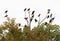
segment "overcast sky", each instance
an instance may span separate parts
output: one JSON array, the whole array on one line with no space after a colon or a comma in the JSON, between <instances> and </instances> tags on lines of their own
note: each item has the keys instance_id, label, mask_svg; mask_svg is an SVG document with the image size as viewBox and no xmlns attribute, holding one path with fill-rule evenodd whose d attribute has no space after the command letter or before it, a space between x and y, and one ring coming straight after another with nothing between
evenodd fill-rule
<instances>
[{"instance_id":1,"label":"overcast sky","mask_svg":"<svg viewBox=\"0 0 60 41\"><path fill-rule=\"evenodd\" d=\"M42 17L40 18L42 18L41 21L47 13L47 9L51 9L51 13L53 13L53 17L55 17L55 19L53 23L56 24L60 25L60 0L0 0L0 23L2 23L7 19L5 18L4 17L5 14L4 13L5 10L8 10L8 13L6 14L8 14L10 18L16 18L16 22L18 23L18 22L22 24L23 25L26 23L24 19L24 10L23 12L24 8L31 8L31 11L35 10L36 12L35 13L37 18L37 16L40 12ZM35 25L37 24L33 24L35 23L33 21L32 26Z\"/></svg>"}]
</instances>

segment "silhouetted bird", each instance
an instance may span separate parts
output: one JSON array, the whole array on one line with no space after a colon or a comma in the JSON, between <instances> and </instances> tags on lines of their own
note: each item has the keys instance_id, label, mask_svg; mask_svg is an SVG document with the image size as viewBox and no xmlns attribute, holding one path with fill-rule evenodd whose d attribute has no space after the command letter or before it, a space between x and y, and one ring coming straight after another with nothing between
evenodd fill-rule
<instances>
[{"instance_id":1,"label":"silhouetted bird","mask_svg":"<svg viewBox=\"0 0 60 41\"><path fill-rule=\"evenodd\" d=\"M27 25L23 26L26 27L27 27Z\"/></svg>"},{"instance_id":2,"label":"silhouetted bird","mask_svg":"<svg viewBox=\"0 0 60 41\"><path fill-rule=\"evenodd\" d=\"M7 13L9 11L7 10L4 12Z\"/></svg>"},{"instance_id":3,"label":"silhouetted bird","mask_svg":"<svg viewBox=\"0 0 60 41\"><path fill-rule=\"evenodd\" d=\"M30 20L31 23L32 19L32 17Z\"/></svg>"},{"instance_id":4,"label":"silhouetted bird","mask_svg":"<svg viewBox=\"0 0 60 41\"><path fill-rule=\"evenodd\" d=\"M37 19L35 19L35 22L37 22Z\"/></svg>"},{"instance_id":5,"label":"silhouetted bird","mask_svg":"<svg viewBox=\"0 0 60 41\"><path fill-rule=\"evenodd\" d=\"M48 22L45 22L45 26L47 23Z\"/></svg>"},{"instance_id":6,"label":"silhouetted bird","mask_svg":"<svg viewBox=\"0 0 60 41\"><path fill-rule=\"evenodd\" d=\"M55 18L52 18L53 21Z\"/></svg>"},{"instance_id":7,"label":"silhouetted bird","mask_svg":"<svg viewBox=\"0 0 60 41\"><path fill-rule=\"evenodd\" d=\"M29 18L26 17L23 19L27 20Z\"/></svg>"},{"instance_id":8,"label":"silhouetted bird","mask_svg":"<svg viewBox=\"0 0 60 41\"><path fill-rule=\"evenodd\" d=\"M31 10L30 9L29 7L27 11Z\"/></svg>"},{"instance_id":9,"label":"silhouetted bird","mask_svg":"<svg viewBox=\"0 0 60 41\"><path fill-rule=\"evenodd\" d=\"M52 14L49 16L52 17Z\"/></svg>"},{"instance_id":10,"label":"silhouetted bird","mask_svg":"<svg viewBox=\"0 0 60 41\"><path fill-rule=\"evenodd\" d=\"M25 8L24 10L25 12L27 8Z\"/></svg>"},{"instance_id":11,"label":"silhouetted bird","mask_svg":"<svg viewBox=\"0 0 60 41\"><path fill-rule=\"evenodd\" d=\"M20 22L19 25L20 26L21 26Z\"/></svg>"},{"instance_id":12,"label":"silhouetted bird","mask_svg":"<svg viewBox=\"0 0 60 41\"><path fill-rule=\"evenodd\" d=\"M50 11L50 9L47 10Z\"/></svg>"},{"instance_id":13,"label":"silhouetted bird","mask_svg":"<svg viewBox=\"0 0 60 41\"><path fill-rule=\"evenodd\" d=\"M32 15L32 18L34 18L34 15Z\"/></svg>"},{"instance_id":14,"label":"silhouetted bird","mask_svg":"<svg viewBox=\"0 0 60 41\"><path fill-rule=\"evenodd\" d=\"M46 17L49 18L49 15Z\"/></svg>"},{"instance_id":15,"label":"silhouetted bird","mask_svg":"<svg viewBox=\"0 0 60 41\"><path fill-rule=\"evenodd\" d=\"M5 17L8 17L8 15L5 15Z\"/></svg>"},{"instance_id":16,"label":"silhouetted bird","mask_svg":"<svg viewBox=\"0 0 60 41\"><path fill-rule=\"evenodd\" d=\"M48 15L50 13L50 9L48 9Z\"/></svg>"},{"instance_id":17,"label":"silhouetted bird","mask_svg":"<svg viewBox=\"0 0 60 41\"><path fill-rule=\"evenodd\" d=\"M50 19L49 22L50 24L52 21L52 19Z\"/></svg>"},{"instance_id":18,"label":"silhouetted bird","mask_svg":"<svg viewBox=\"0 0 60 41\"><path fill-rule=\"evenodd\" d=\"M40 14L37 16L40 17Z\"/></svg>"},{"instance_id":19,"label":"silhouetted bird","mask_svg":"<svg viewBox=\"0 0 60 41\"><path fill-rule=\"evenodd\" d=\"M34 15L34 12L36 11L32 11L32 15Z\"/></svg>"}]
</instances>

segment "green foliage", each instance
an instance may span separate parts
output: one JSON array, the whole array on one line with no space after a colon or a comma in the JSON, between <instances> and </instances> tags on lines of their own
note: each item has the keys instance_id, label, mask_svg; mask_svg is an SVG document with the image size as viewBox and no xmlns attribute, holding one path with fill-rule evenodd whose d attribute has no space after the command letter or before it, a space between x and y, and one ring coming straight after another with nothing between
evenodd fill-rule
<instances>
[{"instance_id":1,"label":"green foliage","mask_svg":"<svg viewBox=\"0 0 60 41\"><path fill-rule=\"evenodd\" d=\"M19 27L18 23L15 23L15 18L10 19L9 21L5 21L3 25L0 25L0 41L49 41L49 36L51 40L52 41L54 37L54 41L60 41L60 31L59 27L60 27L59 25L53 25L48 23L46 26L45 23L43 23L40 25L36 27L35 26L32 30L28 27L30 26L26 26L22 29L24 30L19 29ZM50 33L47 32L49 32L48 28L49 29L50 27ZM6 30L7 30L7 31L6 32Z\"/></svg>"}]
</instances>

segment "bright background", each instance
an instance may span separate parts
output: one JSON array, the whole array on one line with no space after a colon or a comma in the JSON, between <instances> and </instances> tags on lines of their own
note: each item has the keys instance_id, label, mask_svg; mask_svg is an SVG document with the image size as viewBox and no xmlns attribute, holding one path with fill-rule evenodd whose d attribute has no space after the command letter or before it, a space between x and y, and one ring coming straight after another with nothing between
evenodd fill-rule
<instances>
[{"instance_id":1,"label":"bright background","mask_svg":"<svg viewBox=\"0 0 60 41\"><path fill-rule=\"evenodd\" d=\"M57 24L60 25L60 0L0 0L0 24L1 24L7 19L3 17L5 16L5 15L4 11L7 10L8 10L8 13L6 14L8 14L10 18L16 18L16 22L18 23L22 23L20 24L25 25L26 21L25 23L24 16L24 10L23 12L24 8L31 8L31 11L35 10L36 11L35 14L37 19L37 16L40 12L41 14L42 18L41 16L42 19L41 20L43 19L47 12L47 9L51 9L51 13L53 13L53 17L55 17L55 19L53 23L53 24ZM36 26L37 22L36 25L33 20L32 27L35 26Z\"/></svg>"}]
</instances>

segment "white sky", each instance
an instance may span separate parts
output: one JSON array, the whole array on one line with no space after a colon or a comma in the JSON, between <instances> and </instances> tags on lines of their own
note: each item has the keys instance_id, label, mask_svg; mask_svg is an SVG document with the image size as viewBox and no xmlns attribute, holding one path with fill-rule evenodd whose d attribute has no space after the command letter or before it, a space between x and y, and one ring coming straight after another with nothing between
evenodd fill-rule
<instances>
[{"instance_id":1,"label":"white sky","mask_svg":"<svg viewBox=\"0 0 60 41\"><path fill-rule=\"evenodd\" d=\"M31 8L31 12L33 10L37 11L35 12L36 14L41 13L41 15L42 17L46 15L47 11L47 9L51 9L51 13L53 13L53 15L55 18L54 22L52 23L60 25L60 16L59 18L60 14L60 0L0 0L0 23L4 22L6 19L5 17L4 19L4 14L5 16L4 11L7 10L8 10L8 13L9 17L14 18L16 18L16 22L22 23L24 25L26 23L24 19L24 10L23 12L24 8ZM33 21L32 27L34 25L35 25ZM37 16L36 15L36 17L37 17Z\"/></svg>"}]
</instances>

